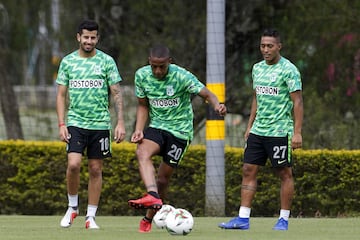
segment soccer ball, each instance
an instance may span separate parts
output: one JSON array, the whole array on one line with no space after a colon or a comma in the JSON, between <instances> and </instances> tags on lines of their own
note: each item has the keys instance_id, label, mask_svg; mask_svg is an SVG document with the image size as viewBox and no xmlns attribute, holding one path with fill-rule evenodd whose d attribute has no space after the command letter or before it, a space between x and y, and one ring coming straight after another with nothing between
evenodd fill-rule
<instances>
[{"instance_id":1,"label":"soccer ball","mask_svg":"<svg viewBox=\"0 0 360 240\"><path fill-rule=\"evenodd\" d=\"M166 218L166 228L168 232L172 235L185 235L189 234L192 230L194 223L193 217L191 213L190 212L186 210L181 208L178 208L168 214Z\"/></svg>"},{"instance_id":2,"label":"soccer ball","mask_svg":"<svg viewBox=\"0 0 360 240\"><path fill-rule=\"evenodd\" d=\"M153 220L153 221L157 228L165 228L166 226L166 221L165 223L166 218L170 212L176 211L175 210L175 208L173 206L164 204L166 205L162 205L161 209L154 215Z\"/></svg>"}]
</instances>

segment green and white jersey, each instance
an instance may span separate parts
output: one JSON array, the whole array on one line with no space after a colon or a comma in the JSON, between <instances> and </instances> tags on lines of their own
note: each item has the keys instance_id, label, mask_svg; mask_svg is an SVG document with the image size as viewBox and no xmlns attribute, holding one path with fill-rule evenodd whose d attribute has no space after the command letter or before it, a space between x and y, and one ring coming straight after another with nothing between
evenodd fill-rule
<instances>
[{"instance_id":1,"label":"green and white jersey","mask_svg":"<svg viewBox=\"0 0 360 240\"><path fill-rule=\"evenodd\" d=\"M159 80L153 76L151 66L145 66L136 71L135 76L135 93L138 98L148 98L149 104L150 127L165 130L171 133L176 137L186 140L192 140L193 136L193 111L191 101L191 94L198 94L204 86L194 75L185 69L171 63L169 66L167 75L163 79Z\"/></svg>"},{"instance_id":2,"label":"green and white jersey","mask_svg":"<svg viewBox=\"0 0 360 240\"><path fill-rule=\"evenodd\" d=\"M288 135L286 134L292 135L293 131L293 103L290 97L290 93L302 89L301 77L299 72L295 65L285 58L281 57L278 63L273 65L268 65L264 60L254 65L252 71L253 87L256 93L257 107L256 117L251 130L251 133L262 136L281 137Z\"/></svg>"},{"instance_id":3,"label":"green and white jersey","mask_svg":"<svg viewBox=\"0 0 360 240\"><path fill-rule=\"evenodd\" d=\"M75 126L81 128L93 130L102 130L111 129L111 123L109 107L109 86L117 83L122 80L120 76L115 62L112 57L97 49L96 50L96 55L90 58L84 58L79 56L78 51L74 51L63 58L60 65L56 82L58 84L67 86L69 94L69 107L67 115L67 126Z\"/></svg>"}]
</instances>

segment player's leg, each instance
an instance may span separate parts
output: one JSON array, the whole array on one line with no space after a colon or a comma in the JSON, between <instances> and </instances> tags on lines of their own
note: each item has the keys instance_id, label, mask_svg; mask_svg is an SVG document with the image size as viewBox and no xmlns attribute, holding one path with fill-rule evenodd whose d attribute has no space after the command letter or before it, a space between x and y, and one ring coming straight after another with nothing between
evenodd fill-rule
<instances>
[{"instance_id":1,"label":"player's leg","mask_svg":"<svg viewBox=\"0 0 360 240\"><path fill-rule=\"evenodd\" d=\"M78 193L79 186L80 182L80 171L82 154L71 152L73 153L68 153L68 162L66 174L68 195L77 195Z\"/></svg>"},{"instance_id":2,"label":"player's leg","mask_svg":"<svg viewBox=\"0 0 360 240\"><path fill-rule=\"evenodd\" d=\"M158 192L155 175L156 171L153 164L152 157L157 154L158 154L160 150L160 146L155 142L151 140L145 139L140 143L138 145L138 149L137 147L136 155L138 159L139 165L139 171L142 179L145 185L147 192Z\"/></svg>"},{"instance_id":3,"label":"player's leg","mask_svg":"<svg viewBox=\"0 0 360 240\"><path fill-rule=\"evenodd\" d=\"M242 221L244 223L242 228L245 229L249 228L249 220L251 212L251 207L257 188L257 174L259 169L259 165L254 164L244 163L243 165L242 172L241 197L241 203L239 211L239 218L244 220Z\"/></svg>"},{"instance_id":4,"label":"player's leg","mask_svg":"<svg viewBox=\"0 0 360 240\"><path fill-rule=\"evenodd\" d=\"M159 194L162 199L165 199L167 192L170 180L174 170L174 167L171 166L164 162L162 162L159 167L157 181L157 185Z\"/></svg>"},{"instance_id":5,"label":"player's leg","mask_svg":"<svg viewBox=\"0 0 360 240\"><path fill-rule=\"evenodd\" d=\"M99 229L99 226L95 223L95 218L98 207L101 194L102 186L102 179L103 159L111 157L110 138L110 130L87 130L87 145L88 167L89 178L88 181L88 200L87 211L85 221L85 229Z\"/></svg>"},{"instance_id":6,"label":"player's leg","mask_svg":"<svg viewBox=\"0 0 360 240\"><path fill-rule=\"evenodd\" d=\"M174 136L170 133L166 131L163 131L163 135L165 140L165 146L162 153L163 157L163 161L160 165L158 171L157 183L158 191L162 199L165 199L167 192L170 180L175 168L179 166L181 161L183 158L190 144L189 140L180 139Z\"/></svg>"},{"instance_id":7,"label":"player's leg","mask_svg":"<svg viewBox=\"0 0 360 240\"><path fill-rule=\"evenodd\" d=\"M259 167L258 165L245 163L243 164L242 173L241 196L241 206L244 207L251 208L251 205L255 195L257 187L257 175Z\"/></svg>"},{"instance_id":8,"label":"player's leg","mask_svg":"<svg viewBox=\"0 0 360 240\"><path fill-rule=\"evenodd\" d=\"M279 169L275 170L277 171L281 181L281 188L280 195L281 205L281 209L290 210L294 194L294 182L292 172L292 168L290 167L286 167L284 168Z\"/></svg>"},{"instance_id":9,"label":"player's leg","mask_svg":"<svg viewBox=\"0 0 360 240\"><path fill-rule=\"evenodd\" d=\"M166 131L161 131L161 134L163 137L164 146L161 154L163 157L163 162L161 162L158 171L157 182L156 180L158 192L161 198L164 199L166 195L171 177L175 168L177 168L181 161L188 148L190 141L185 140L174 137L174 136ZM148 209L145 216L141 221L139 231L142 232L149 232L151 229L151 223L153 218L157 211L153 209Z\"/></svg>"},{"instance_id":10,"label":"player's leg","mask_svg":"<svg viewBox=\"0 0 360 240\"><path fill-rule=\"evenodd\" d=\"M294 193L294 183L292 171L292 160L291 151L290 136L284 136L286 137L270 138L268 146L268 151L272 153L269 154L272 165L281 182L280 197L281 206L279 218L273 229L276 230L288 230L288 220L290 215L290 211Z\"/></svg>"},{"instance_id":11,"label":"player's leg","mask_svg":"<svg viewBox=\"0 0 360 240\"><path fill-rule=\"evenodd\" d=\"M174 168L163 162L162 162L159 167L158 174L157 182L158 192L159 194L161 199L165 199L168 188L169 182L173 172ZM145 220L148 220L150 223L157 211L153 209L148 209L146 213L144 221Z\"/></svg>"},{"instance_id":12,"label":"player's leg","mask_svg":"<svg viewBox=\"0 0 360 240\"><path fill-rule=\"evenodd\" d=\"M254 164L244 163L242 172L243 170L241 189L241 202L238 216L234 218L227 222L220 223L218 227L225 229L233 229L246 230L250 228L250 224L251 204L256 192L257 182L256 178L259 166Z\"/></svg>"},{"instance_id":13,"label":"player's leg","mask_svg":"<svg viewBox=\"0 0 360 240\"><path fill-rule=\"evenodd\" d=\"M86 216L85 227L88 229L99 229L99 227L95 222L95 218L101 194L102 186L102 172L103 160L99 159L89 159L88 164L89 179L88 182L88 203Z\"/></svg>"},{"instance_id":14,"label":"player's leg","mask_svg":"<svg viewBox=\"0 0 360 240\"><path fill-rule=\"evenodd\" d=\"M99 159L89 159L88 164L89 177L88 186L88 204L91 205L98 206L99 201L101 193L102 185L102 174L103 160Z\"/></svg>"},{"instance_id":15,"label":"player's leg","mask_svg":"<svg viewBox=\"0 0 360 240\"><path fill-rule=\"evenodd\" d=\"M169 183L171 177L173 172L173 167L172 167L167 164L163 162L159 166L157 182L158 192L160 196L161 200L165 198ZM145 233L151 231L151 226L152 220L157 211L158 210L152 209L148 209L144 218L140 221L139 232Z\"/></svg>"},{"instance_id":16,"label":"player's leg","mask_svg":"<svg viewBox=\"0 0 360 240\"><path fill-rule=\"evenodd\" d=\"M137 208L141 208L160 209L162 205L162 202L158 193L158 190L156 182L156 178L155 169L152 161L152 157L160 153L160 145L163 141L160 130L152 128L147 128L144 134L144 138L137 146L136 154L138 161L139 165L139 169L140 175L148 193L143 198L129 200L128 203L131 207Z\"/></svg>"},{"instance_id":17,"label":"player's leg","mask_svg":"<svg viewBox=\"0 0 360 240\"><path fill-rule=\"evenodd\" d=\"M150 217L145 216L140 222L139 227L139 232L146 233L151 231L152 218L156 211L162 207L162 201L158 192L155 175L155 169L152 160L152 156L153 156L160 152L160 145L151 140L143 139L141 143L138 143L136 154L138 160L139 166L139 170L142 180L146 187L147 193L144 197L137 199L129 200L128 203L131 207L138 209L140 208L144 208L148 209L146 214Z\"/></svg>"},{"instance_id":18,"label":"player's leg","mask_svg":"<svg viewBox=\"0 0 360 240\"><path fill-rule=\"evenodd\" d=\"M292 172L292 168L290 167L285 167L281 168L277 168L276 171L281 181L280 197L281 207L278 221L273 228L273 230L288 230L288 221L289 219L291 206L294 194L294 182Z\"/></svg>"},{"instance_id":19,"label":"player's leg","mask_svg":"<svg viewBox=\"0 0 360 240\"><path fill-rule=\"evenodd\" d=\"M262 137L257 136L253 134L250 134L247 141L247 145L245 149L244 156L244 162L242 170L241 197L240 209L239 210L239 215L227 222L220 223L218 226L224 229L233 229L246 230L250 228L250 223L251 205L255 195L257 187L257 174L260 166L265 165L267 159L267 155L264 147Z\"/></svg>"},{"instance_id":20,"label":"player's leg","mask_svg":"<svg viewBox=\"0 0 360 240\"><path fill-rule=\"evenodd\" d=\"M68 153L68 162L66 174L67 185L68 197L68 208L65 214L60 223L61 227L70 227L72 224L74 220L78 215L79 214L78 205L78 190L80 182L80 170L81 160L82 154L78 153Z\"/></svg>"},{"instance_id":21,"label":"player's leg","mask_svg":"<svg viewBox=\"0 0 360 240\"><path fill-rule=\"evenodd\" d=\"M82 135L82 130L78 128L72 127L68 127L68 130L71 137L67 146L67 160L66 180L67 184L68 204L68 208L64 216L61 220L60 225L62 227L70 227L75 219L79 213L78 206L78 192L80 181L80 169L81 165L82 153L85 147Z\"/></svg>"}]
</instances>

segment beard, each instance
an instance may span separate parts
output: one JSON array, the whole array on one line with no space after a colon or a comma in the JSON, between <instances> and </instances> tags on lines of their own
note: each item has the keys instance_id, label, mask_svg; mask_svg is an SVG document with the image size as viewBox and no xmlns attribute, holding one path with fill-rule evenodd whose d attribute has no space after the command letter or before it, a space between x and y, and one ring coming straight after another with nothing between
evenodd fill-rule
<instances>
[{"instance_id":1,"label":"beard","mask_svg":"<svg viewBox=\"0 0 360 240\"><path fill-rule=\"evenodd\" d=\"M82 50L83 51L86 53L90 53L94 50L95 46L93 45L86 44L86 45L82 43L81 42L80 47Z\"/></svg>"}]
</instances>

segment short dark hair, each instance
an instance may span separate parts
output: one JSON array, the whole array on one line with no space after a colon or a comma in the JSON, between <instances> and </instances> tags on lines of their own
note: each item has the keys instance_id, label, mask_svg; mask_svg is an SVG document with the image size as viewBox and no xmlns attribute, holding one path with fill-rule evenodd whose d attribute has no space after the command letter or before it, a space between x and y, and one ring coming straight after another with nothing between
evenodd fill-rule
<instances>
[{"instance_id":1,"label":"short dark hair","mask_svg":"<svg viewBox=\"0 0 360 240\"><path fill-rule=\"evenodd\" d=\"M272 37L276 38L278 42L281 42L280 34L276 29L270 28L268 28L264 30L262 36L263 37Z\"/></svg>"},{"instance_id":2,"label":"short dark hair","mask_svg":"<svg viewBox=\"0 0 360 240\"><path fill-rule=\"evenodd\" d=\"M164 45L160 44L154 46L150 49L149 56L152 57L161 58L170 57L170 52L169 48Z\"/></svg>"},{"instance_id":3,"label":"short dark hair","mask_svg":"<svg viewBox=\"0 0 360 240\"><path fill-rule=\"evenodd\" d=\"M94 30L98 31L99 30L99 26L96 21L92 20L87 20L89 19L85 20L84 20L79 24L78 28L78 32L81 36L83 30L85 29L89 31L94 31Z\"/></svg>"}]
</instances>

